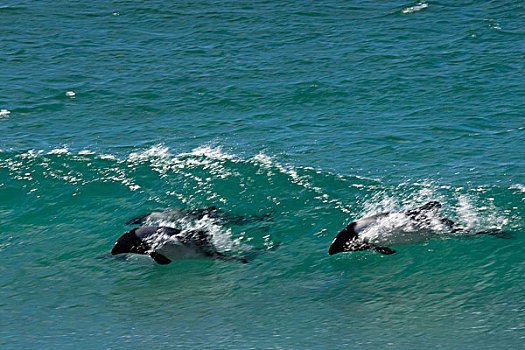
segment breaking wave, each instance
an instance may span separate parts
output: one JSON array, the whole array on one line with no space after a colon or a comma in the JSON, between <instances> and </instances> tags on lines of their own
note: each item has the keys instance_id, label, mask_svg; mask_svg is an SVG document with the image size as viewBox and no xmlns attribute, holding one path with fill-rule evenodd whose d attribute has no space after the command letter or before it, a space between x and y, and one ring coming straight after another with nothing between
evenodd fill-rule
<instances>
[{"instance_id":1,"label":"breaking wave","mask_svg":"<svg viewBox=\"0 0 525 350\"><path fill-rule=\"evenodd\" d=\"M0 192L4 192L0 203L8 208L7 197L15 201L20 210L34 210L35 205L46 207L58 202L65 206L73 197L84 200L91 211L114 211L119 215L111 219L117 223L123 223L132 217L153 211L166 211L174 208L201 209L213 206L235 216L258 217L270 217L264 220L247 220L239 225L231 225L211 217L203 217L196 220L180 219L160 224L190 230L205 230L211 233L214 244L224 251L242 251L248 247L269 247L279 242L310 237L324 246L348 223L361 217L389 211L404 211L435 199L443 204L441 214L470 230L482 230L493 229L510 231L517 230L523 222L519 209L524 196L521 187L508 188L492 185L473 187L441 184L423 180L398 184L389 184L377 179L333 173L314 168L282 163L274 157L262 153L250 156L243 156L228 152L219 147L202 146L191 151L177 154L164 145L156 145L123 156L97 153L88 149L74 153L66 146L45 152L32 150L21 152L4 151L0 153Z\"/></svg>"}]
</instances>

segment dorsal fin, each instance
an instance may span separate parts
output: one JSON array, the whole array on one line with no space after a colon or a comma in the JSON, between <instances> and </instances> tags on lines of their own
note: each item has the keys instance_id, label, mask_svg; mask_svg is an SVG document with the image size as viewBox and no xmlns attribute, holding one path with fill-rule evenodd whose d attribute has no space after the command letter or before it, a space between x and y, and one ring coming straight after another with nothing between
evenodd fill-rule
<instances>
[{"instance_id":1,"label":"dorsal fin","mask_svg":"<svg viewBox=\"0 0 525 350\"><path fill-rule=\"evenodd\" d=\"M440 202L436 201L430 201L423 205L418 208L418 209L423 210L427 210L425 211L432 210L439 210L442 206L442 204Z\"/></svg>"},{"instance_id":2,"label":"dorsal fin","mask_svg":"<svg viewBox=\"0 0 525 350\"><path fill-rule=\"evenodd\" d=\"M437 212L441 207L442 206L440 202L436 201L431 201L419 207L410 210L405 213L408 215L418 215L425 212L429 212L432 211Z\"/></svg>"},{"instance_id":3,"label":"dorsal fin","mask_svg":"<svg viewBox=\"0 0 525 350\"><path fill-rule=\"evenodd\" d=\"M126 225L142 224L146 221L147 217L152 213L146 213L148 214L144 214L137 217L133 218L126 222Z\"/></svg>"}]
</instances>

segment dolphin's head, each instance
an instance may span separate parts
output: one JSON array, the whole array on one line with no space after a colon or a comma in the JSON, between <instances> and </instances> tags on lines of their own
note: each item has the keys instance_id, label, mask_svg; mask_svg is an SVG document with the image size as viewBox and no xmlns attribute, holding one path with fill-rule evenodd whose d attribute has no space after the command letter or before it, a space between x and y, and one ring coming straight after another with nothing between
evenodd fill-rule
<instances>
[{"instance_id":1,"label":"dolphin's head","mask_svg":"<svg viewBox=\"0 0 525 350\"><path fill-rule=\"evenodd\" d=\"M111 250L111 254L114 255L125 253L147 254L148 252L147 246L142 240L138 238L135 232L138 229L133 229L120 237L116 242Z\"/></svg>"},{"instance_id":2,"label":"dolphin's head","mask_svg":"<svg viewBox=\"0 0 525 350\"><path fill-rule=\"evenodd\" d=\"M340 243L336 237L329 248L329 255L333 255L344 251L344 244L341 244L341 241Z\"/></svg>"},{"instance_id":3,"label":"dolphin's head","mask_svg":"<svg viewBox=\"0 0 525 350\"><path fill-rule=\"evenodd\" d=\"M343 252L347 250L350 241L357 238L357 235L354 229L355 222L348 225L344 230L340 231L332 242L329 249L329 255L331 255Z\"/></svg>"}]
</instances>

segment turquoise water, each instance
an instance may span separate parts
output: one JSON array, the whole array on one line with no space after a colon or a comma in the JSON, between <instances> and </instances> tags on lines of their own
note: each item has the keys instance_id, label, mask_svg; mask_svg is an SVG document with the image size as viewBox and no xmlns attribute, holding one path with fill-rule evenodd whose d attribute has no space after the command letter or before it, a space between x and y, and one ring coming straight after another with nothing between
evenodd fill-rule
<instances>
[{"instance_id":1,"label":"turquoise water","mask_svg":"<svg viewBox=\"0 0 525 350\"><path fill-rule=\"evenodd\" d=\"M377 1L371 2L343 1L201 1L173 2L95 1L90 2L10 1L0 6L0 340L1 348L211 348L215 349L368 348L418 349L422 348L518 349L525 339L524 223L525 164L524 159L525 59L524 4L519 1ZM239 217L270 216L236 225L206 218L194 224L210 232L220 250L236 256L254 255L249 264L212 260L182 260L163 267L144 256L113 257L109 252L116 239L131 228L123 224L136 215L173 208L199 209L213 206ZM398 253L388 256L366 251L327 256L328 247L339 230L356 218L390 210L404 210L437 199L443 204L442 213L472 231L496 230L504 235L441 235L424 243L394 247Z\"/></svg>"}]
</instances>

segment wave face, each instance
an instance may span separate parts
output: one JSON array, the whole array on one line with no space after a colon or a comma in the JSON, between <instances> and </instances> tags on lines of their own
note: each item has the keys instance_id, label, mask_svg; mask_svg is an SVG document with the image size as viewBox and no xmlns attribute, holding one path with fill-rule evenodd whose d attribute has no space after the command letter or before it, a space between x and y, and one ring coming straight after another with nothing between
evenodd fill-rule
<instances>
[{"instance_id":1,"label":"wave face","mask_svg":"<svg viewBox=\"0 0 525 350\"><path fill-rule=\"evenodd\" d=\"M525 264L523 252L525 208L523 22L523 4L519 1L259 1L168 1L164 0L67 2L11 0L0 5L0 348L40 349L59 348L307 349L372 348L518 349L523 347ZM249 263L208 259L176 260L162 267L147 256L109 254L117 238L134 227L126 221L151 212L160 213L145 223L207 233L216 251ZM328 249L336 234L354 220L383 212L403 212L431 201L442 202L441 215L466 228L466 234L451 233L436 225L420 239L398 236L405 223L393 214L380 229L367 231L369 241L379 241L398 252L387 257L371 250L328 256Z\"/></svg>"},{"instance_id":2,"label":"wave face","mask_svg":"<svg viewBox=\"0 0 525 350\"><path fill-rule=\"evenodd\" d=\"M254 341L265 342L246 327L246 318L254 318L267 327L278 317L285 321L288 314L301 315L309 308L315 323L310 326L330 330L349 342L367 338L373 344L371 329L361 334L357 329L379 328L409 320L408 330L417 331L424 324L454 321L454 325L433 328L429 336L433 339L475 322L486 331L494 321L512 337L519 315L520 299L511 297L519 290L522 277L523 188L516 186L450 186L429 181L409 182L392 185L377 179L337 174L312 168L284 164L262 153L249 157L242 157L218 147L202 146L190 152L175 154L167 147L159 145L122 156L102 154L85 150L75 153L63 147L47 151L0 152L0 211L2 215L2 282L6 311L13 315L35 312L30 324L36 329L33 336L50 332L33 322L59 324L58 330L65 331L66 325L54 317L85 325L94 333L102 330L89 322L94 318L107 322L118 319L111 342L121 342L132 325L152 333L140 337L155 340L176 325L191 334L191 329L206 327L206 337L223 337L226 326ZM439 200L443 205L442 214L474 232L494 230L505 233L503 238L491 235L440 235L419 243L399 246L395 255L385 256L369 251L328 256L327 250L336 233L354 219L386 211L405 211L431 200ZM208 260L180 260L162 268L143 256L112 257L108 254L114 241L130 227L123 225L128 219L152 211L195 210L214 207L232 217L247 220L229 221L208 215L194 218L182 215L148 223L209 232L218 251L232 255L254 257L249 264ZM13 317L8 328L12 332L27 325L27 320ZM297 336L307 329L301 326L285 331ZM398 337L392 342L403 344L411 337ZM51 310L53 318L42 321L46 310ZM324 324L335 317L341 322L331 325ZM245 340L233 340L231 346L243 344ZM151 326L152 317L161 322Z\"/></svg>"}]
</instances>

